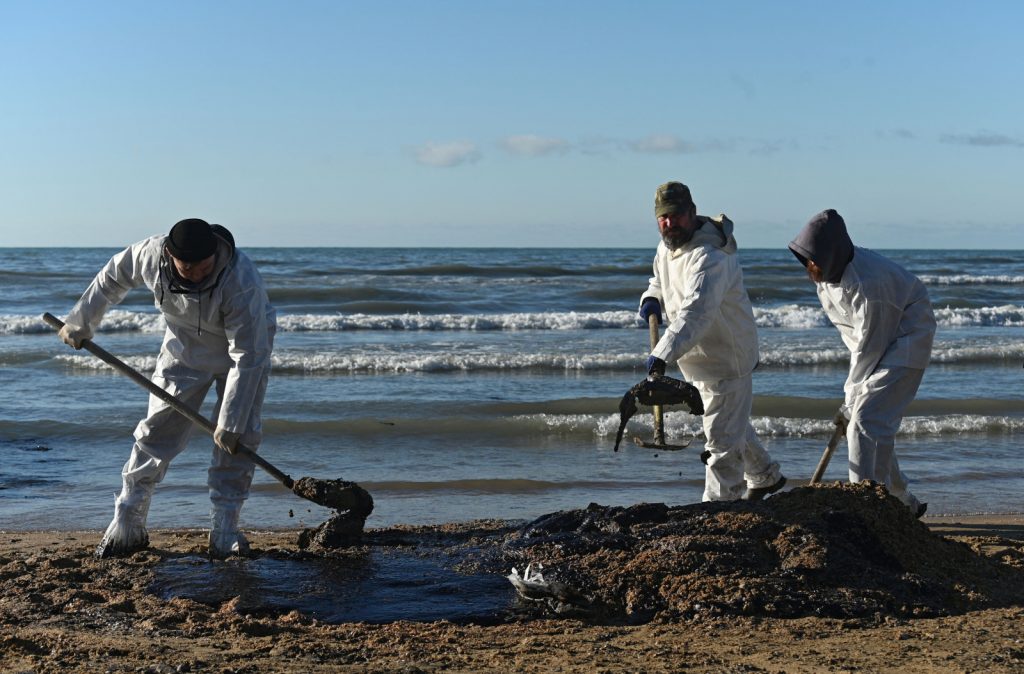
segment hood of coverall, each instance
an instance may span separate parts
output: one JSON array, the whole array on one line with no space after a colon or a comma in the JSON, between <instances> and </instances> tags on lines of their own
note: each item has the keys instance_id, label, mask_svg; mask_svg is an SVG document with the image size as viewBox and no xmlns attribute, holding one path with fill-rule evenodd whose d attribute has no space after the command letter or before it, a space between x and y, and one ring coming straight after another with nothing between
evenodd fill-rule
<instances>
[{"instance_id":1,"label":"hood of coverall","mask_svg":"<svg viewBox=\"0 0 1024 674\"><path fill-rule=\"evenodd\" d=\"M854 256L854 246L848 234L843 218L833 209L828 209L816 215L809 221L789 245L789 249L806 268L807 259L813 261L823 272L824 282L836 284L840 281L847 266Z\"/></svg>"},{"instance_id":2,"label":"hood of coverall","mask_svg":"<svg viewBox=\"0 0 1024 674\"><path fill-rule=\"evenodd\" d=\"M737 243L733 235L734 227L733 222L722 213L715 217L704 216L700 215L696 216L698 226L693 237L685 244L672 253L680 253L698 248L707 245L722 249L726 254L734 254L737 250Z\"/></svg>"}]
</instances>

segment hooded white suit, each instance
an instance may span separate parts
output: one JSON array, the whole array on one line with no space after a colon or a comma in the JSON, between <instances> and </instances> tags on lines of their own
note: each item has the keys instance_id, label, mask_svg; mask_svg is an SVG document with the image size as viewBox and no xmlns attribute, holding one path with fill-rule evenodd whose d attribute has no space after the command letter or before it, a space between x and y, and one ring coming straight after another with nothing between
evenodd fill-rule
<instances>
[{"instance_id":1,"label":"hooded white suit","mask_svg":"<svg viewBox=\"0 0 1024 674\"><path fill-rule=\"evenodd\" d=\"M894 448L894 440L907 406L915 397L930 357L936 323L926 288L919 279L894 262L870 250L853 246L840 215L831 210L814 217L788 247L804 263L810 259L822 269L825 281L816 283L817 295L827 316L838 329L851 354L850 370L844 387L843 415L848 418L849 480L854 483L867 479L883 484L916 514L922 506L908 489L908 480L900 470Z\"/></svg>"},{"instance_id":2,"label":"hooded white suit","mask_svg":"<svg viewBox=\"0 0 1024 674\"><path fill-rule=\"evenodd\" d=\"M70 326L95 330L109 306L120 303L131 289L144 285L150 289L167 325L152 381L194 409L198 409L211 385L216 384L217 398L214 414L218 426L241 435L240 442L255 451L261 442L261 410L269 375L276 320L260 275L248 257L234 248L229 236L217 238L215 270L195 288L181 284L165 251L166 236L158 235L135 244L114 256L99 272L65 321ZM163 478L170 462L187 446L193 424L156 397L150 396L148 414L136 427L134 448L122 471L123 487L115 502L115 515L97 552L103 555L123 553L144 546L149 540L144 526L153 489ZM231 455L215 446L207 479L214 511L210 551L220 556L245 550L246 541L238 529L238 513L248 494L254 470L252 461L240 455Z\"/></svg>"},{"instance_id":3,"label":"hooded white suit","mask_svg":"<svg viewBox=\"0 0 1024 674\"><path fill-rule=\"evenodd\" d=\"M781 478L779 467L760 443L749 421L752 402L752 373L759 358L756 325L737 256L732 221L722 215L713 219L698 215L698 228L689 242L673 251L660 242L653 264L654 275L641 299L657 298L664 310L668 327L651 354L669 363L675 361L686 379L699 389L705 407L703 422L708 453L703 501L734 500L743 497L744 488L761 489L775 485Z\"/></svg>"}]
</instances>

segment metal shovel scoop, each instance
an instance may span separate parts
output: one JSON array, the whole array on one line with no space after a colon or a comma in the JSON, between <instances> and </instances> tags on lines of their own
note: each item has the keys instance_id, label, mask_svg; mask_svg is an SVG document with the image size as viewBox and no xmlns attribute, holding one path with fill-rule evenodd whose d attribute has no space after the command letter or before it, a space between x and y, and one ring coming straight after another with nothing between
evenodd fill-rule
<instances>
[{"instance_id":1,"label":"metal shovel scoop","mask_svg":"<svg viewBox=\"0 0 1024 674\"><path fill-rule=\"evenodd\" d=\"M646 441L638 437L634 437L634 443L642 447L671 451L684 449L690 444L689 440L681 444L670 444L665 441L663 405L674 404L687 404L693 414L703 414L703 403L697 390L689 383L662 375L657 377L652 375L629 390L619 403L620 421L614 451L618 450L627 422L638 410L636 402L652 407L654 418L654 441ZM649 315L648 320L650 347L653 351L659 340L658 319L656 315Z\"/></svg>"},{"instance_id":2,"label":"metal shovel scoop","mask_svg":"<svg viewBox=\"0 0 1024 674\"><path fill-rule=\"evenodd\" d=\"M308 477L295 481L250 448L240 444L237 451L251 460L300 497L322 506L341 511L349 511L365 518L373 510L373 500L368 492L355 483L341 480L324 480ZM213 423L152 382L140 373L87 338L82 343L82 347L163 401L212 436L216 428ZM64 327L64 322L49 313L44 313L42 319L57 331Z\"/></svg>"},{"instance_id":3,"label":"metal shovel scoop","mask_svg":"<svg viewBox=\"0 0 1024 674\"><path fill-rule=\"evenodd\" d=\"M651 375L631 388L624 396L619 404L620 422L615 444L616 452L622 439L627 422L638 410L637 403L653 407L657 410L664 405L677 404L686 404L691 414L700 415L704 413L704 407L698 391L692 384L663 375ZM689 445L689 441L680 445L668 444L664 442L663 428L659 434L658 419L656 415L655 442L649 443L636 438L635 443L644 447L671 450L683 449Z\"/></svg>"}]
</instances>

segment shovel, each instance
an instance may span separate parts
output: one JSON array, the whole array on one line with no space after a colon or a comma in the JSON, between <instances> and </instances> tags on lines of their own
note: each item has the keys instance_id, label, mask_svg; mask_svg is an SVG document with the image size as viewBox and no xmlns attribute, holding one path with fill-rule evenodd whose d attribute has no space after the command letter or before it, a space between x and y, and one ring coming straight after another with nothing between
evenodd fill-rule
<instances>
[{"instance_id":1,"label":"shovel","mask_svg":"<svg viewBox=\"0 0 1024 674\"><path fill-rule=\"evenodd\" d=\"M297 481L274 466L250 448L239 443L237 453L247 457L297 495L319 505L341 511L346 510L363 512L367 515L372 511L373 503L369 493L354 483L338 480L321 480L305 476ZM82 347L150 392L212 436L217 427L213 423L169 393L156 385L136 370L87 338L82 343ZM54 329L59 330L64 327L64 322L47 312L41 318Z\"/></svg>"},{"instance_id":2,"label":"shovel","mask_svg":"<svg viewBox=\"0 0 1024 674\"><path fill-rule=\"evenodd\" d=\"M812 485L816 484L820 481L839 442L845 436L846 430L845 424L839 423L837 420L835 429L825 448L817 466L808 484Z\"/></svg>"},{"instance_id":3,"label":"shovel","mask_svg":"<svg viewBox=\"0 0 1024 674\"><path fill-rule=\"evenodd\" d=\"M682 444L667 444L665 439L664 424L664 413L661 405L654 405L652 409L654 418L654 436L652 443L635 436L633 440L636 445L646 448L660 449L668 451L675 451L685 449L691 442L688 440ZM652 314L648 316L650 347L653 351L659 341L658 317Z\"/></svg>"}]
</instances>

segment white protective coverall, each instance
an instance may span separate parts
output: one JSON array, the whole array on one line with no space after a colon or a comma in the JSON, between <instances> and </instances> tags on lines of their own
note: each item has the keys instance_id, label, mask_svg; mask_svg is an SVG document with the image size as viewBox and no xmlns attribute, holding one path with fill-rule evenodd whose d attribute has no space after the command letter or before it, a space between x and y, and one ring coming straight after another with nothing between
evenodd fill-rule
<instances>
[{"instance_id":1,"label":"white protective coverall","mask_svg":"<svg viewBox=\"0 0 1024 674\"><path fill-rule=\"evenodd\" d=\"M896 263L873 251L853 245L838 214L831 210L812 220L790 244L790 248L802 262L809 258L822 268L826 280L815 284L818 297L827 316L838 329L851 354L850 370L844 386L844 402L841 412L848 418L849 480L854 483L869 479L884 485L916 514L920 512L921 504L908 488L908 480L900 470L894 448L894 440L907 406L915 396L930 358L936 323L926 288L920 280Z\"/></svg>"},{"instance_id":2,"label":"white protective coverall","mask_svg":"<svg viewBox=\"0 0 1024 674\"><path fill-rule=\"evenodd\" d=\"M262 279L251 260L226 237L218 236L215 270L194 289L182 286L164 249L166 237L160 234L133 245L114 256L96 276L65 321L68 325L95 330L109 306L121 302L129 290L144 284L154 293L154 302L166 321L166 332L151 381L197 411L211 385L216 384L217 400L213 415L219 427L241 434L240 443L256 451L261 441L261 410L271 365L271 354L276 327L275 312L269 302ZM115 500L115 514L97 551L101 555L125 553L149 544L145 524L154 487L163 479L169 464L186 446L194 425L154 395L150 397L147 417L136 426L131 454L122 471L122 490ZM254 462L242 455L232 455L214 445L208 479L212 510L210 553L218 557L247 552L247 542L238 528L239 511L249 492L254 470Z\"/></svg>"},{"instance_id":3,"label":"white protective coverall","mask_svg":"<svg viewBox=\"0 0 1024 674\"><path fill-rule=\"evenodd\" d=\"M722 214L716 218L698 216L698 228L689 242L674 250L659 242L653 265L653 275L640 303L651 296L661 303L668 326L651 354L669 363L675 361L686 379L699 389L705 408L703 423L706 439L705 450L711 453L706 463L704 501L733 500L743 497L745 488L762 489L776 484L781 478L780 469L759 441L749 421L752 402L752 373L759 359L757 333L751 305L744 285L731 221Z\"/></svg>"}]
</instances>

